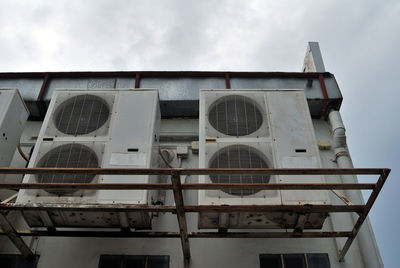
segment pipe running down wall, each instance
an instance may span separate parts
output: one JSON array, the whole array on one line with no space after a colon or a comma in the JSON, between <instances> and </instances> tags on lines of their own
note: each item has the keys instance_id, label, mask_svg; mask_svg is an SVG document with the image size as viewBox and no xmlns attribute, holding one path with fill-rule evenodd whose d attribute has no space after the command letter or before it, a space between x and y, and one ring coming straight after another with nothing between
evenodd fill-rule
<instances>
[{"instance_id":1,"label":"pipe running down wall","mask_svg":"<svg viewBox=\"0 0 400 268\"><path fill-rule=\"evenodd\" d=\"M354 168L347 146L346 135L346 130L339 111L331 110L329 113L329 122L332 128L333 136L333 146L337 164L339 168ZM357 238L361 253L363 257L365 267L369 268L384 267L373 232L369 219L368 217L361 228L357 237ZM364 204L364 200L361 191L357 190L346 190L345 194L353 203ZM358 178L354 175L341 175L342 182L358 183ZM353 225L357 220L359 216L352 214Z\"/></svg>"}]
</instances>

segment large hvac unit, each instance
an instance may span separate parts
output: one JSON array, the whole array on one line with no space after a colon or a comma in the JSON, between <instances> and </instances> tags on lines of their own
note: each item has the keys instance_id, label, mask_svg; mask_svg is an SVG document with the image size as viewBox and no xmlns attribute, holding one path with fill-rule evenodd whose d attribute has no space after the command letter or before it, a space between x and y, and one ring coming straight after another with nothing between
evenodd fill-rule
<instances>
[{"instance_id":1,"label":"large hvac unit","mask_svg":"<svg viewBox=\"0 0 400 268\"><path fill-rule=\"evenodd\" d=\"M199 168L321 168L318 149L310 114L305 95L304 90L201 90L200 97ZM266 212L247 213L243 212L222 213L216 212L200 212L199 217L199 228L317 228L321 228L327 215L323 213L313 213L305 215L300 215L296 213ZM275 190L199 190L199 205L273 205L330 204L329 196L326 191ZM200 183L321 183L325 181L323 176L272 176L264 175L242 176L214 175L216 176L199 176Z\"/></svg>"},{"instance_id":2,"label":"large hvac unit","mask_svg":"<svg viewBox=\"0 0 400 268\"><path fill-rule=\"evenodd\" d=\"M28 167L89 168L151 168L158 167L158 150L160 115L158 90L119 90L115 89L103 90L56 90L52 98ZM157 191L141 190L30 190L20 190L16 203L116 204L141 205L151 204L156 201ZM48 212L24 211L24 215L27 222L31 227L41 227L51 225L62 227L118 227L142 229L151 228L151 213L145 212L120 213L59 211ZM23 182L28 183L38 182L47 183L146 183L157 181L157 177L153 176L137 175L118 175L45 174L41 175L25 175Z\"/></svg>"},{"instance_id":3,"label":"large hvac unit","mask_svg":"<svg viewBox=\"0 0 400 268\"><path fill-rule=\"evenodd\" d=\"M20 141L20 138L26 122L29 116L29 112L24 102L17 89L0 89L0 167L9 167L12 160L13 156ZM2 181L5 175L0 175L0 181Z\"/></svg>"}]
</instances>

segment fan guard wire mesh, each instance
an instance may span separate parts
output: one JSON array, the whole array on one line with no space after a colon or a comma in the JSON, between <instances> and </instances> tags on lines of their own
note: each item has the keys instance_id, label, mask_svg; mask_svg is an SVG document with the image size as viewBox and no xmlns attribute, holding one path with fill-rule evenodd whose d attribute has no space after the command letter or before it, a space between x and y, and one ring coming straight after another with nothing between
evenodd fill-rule
<instances>
[{"instance_id":1,"label":"fan guard wire mesh","mask_svg":"<svg viewBox=\"0 0 400 268\"><path fill-rule=\"evenodd\" d=\"M81 144L67 144L56 147L45 154L38 163L37 167L52 168L99 168L99 163L98 158L93 150L86 146ZM90 183L96 175L90 174L38 174L36 180L40 183ZM45 190L50 193L61 195L69 194L74 192L77 190Z\"/></svg>"},{"instance_id":2,"label":"fan guard wire mesh","mask_svg":"<svg viewBox=\"0 0 400 268\"><path fill-rule=\"evenodd\" d=\"M80 135L87 134L96 130L106 123L109 117L110 111L108 106L102 98L94 95L85 94L83 95L75 96L65 101L56 109L54 121L56 128L64 134L75 135Z\"/></svg>"},{"instance_id":3,"label":"fan guard wire mesh","mask_svg":"<svg viewBox=\"0 0 400 268\"><path fill-rule=\"evenodd\" d=\"M263 122L263 116L255 101L247 97L238 95L230 95L219 98L211 106L208 115L208 119L211 125L217 130L225 135L234 136L243 136L251 134L260 128Z\"/></svg>"},{"instance_id":4,"label":"fan guard wire mesh","mask_svg":"<svg viewBox=\"0 0 400 268\"><path fill-rule=\"evenodd\" d=\"M216 152L210 161L209 166L211 168L267 168L269 167L262 153L252 147L244 145L231 145ZM254 175L250 176L246 175L210 175L211 183L268 183L270 179L270 176L264 175ZM231 195L246 196L251 195L260 191L258 190L221 190Z\"/></svg>"}]
</instances>

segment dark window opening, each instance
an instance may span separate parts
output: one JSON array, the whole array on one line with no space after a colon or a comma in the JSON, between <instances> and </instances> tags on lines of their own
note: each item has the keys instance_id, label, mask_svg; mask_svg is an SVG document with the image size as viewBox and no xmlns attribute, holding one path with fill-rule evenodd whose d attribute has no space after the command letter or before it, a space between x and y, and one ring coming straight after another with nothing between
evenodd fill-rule
<instances>
[{"instance_id":1,"label":"dark window opening","mask_svg":"<svg viewBox=\"0 0 400 268\"><path fill-rule=\"evenodd\" d=\"M25 258L24 256L15 254L1 254L0 257L0 267L15 268L36 268L39 259L39 255L35 255L29 258Z\"/></svg>"},{"instance_id":2,"label":"dark window opening","mask_svg":"<svg viewBox=\"0 0 400 268\"><path fill-rule=\"evenodd\" d=\"M101 255L98 268L112 268L116 267L121 268L169 268L169 256L161 255L105 255Z\"/></svg>"},{"instance_id":3,"label":"dark window opening","mask_svg":"<svg viewBox=\"0 0 400 268\"><path fill-rule=\"evenodd\" d=\"M329 257L327 253L312 253L308 254L260 254L260 268L330 268Z\"/></svg>"}]
</instances>

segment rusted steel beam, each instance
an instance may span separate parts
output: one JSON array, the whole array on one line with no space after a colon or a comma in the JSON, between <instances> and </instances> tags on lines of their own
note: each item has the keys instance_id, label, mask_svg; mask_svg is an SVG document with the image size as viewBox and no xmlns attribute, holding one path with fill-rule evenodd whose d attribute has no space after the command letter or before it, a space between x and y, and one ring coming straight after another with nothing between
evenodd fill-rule
<instances>
[{"instance_id":1,"label":"rusted steel beam","mask_svg":"<svg viewBox=\"0 0 400 268\"><path fill-rule=\"evenodd\" d=\"M290 72L241 72L207 71L120 71L96 72L82 71L84 72L33 72L11 73L0 73L0 78L43 78L46 74L50 74L54 78L102 77L132 77L139 73L143 77L224 77L227 73L232 77L267 78L279 77L290 78L317 78L320 74L326 77L330 77L334 76L330 72L316 73Z\"/></svg>"},{"instance_id":2,"label":"rusted steel beam","mask_svg":"<svg viewBox=\"0 0 400 268\"><path fill-rule=\"evenodd\" d=\"M180 238L180 232L145 232L141 231L133 232L109 231L88 231L80 229L82 230L58 231L58 230L53 232L36 230L27 230L17 231L17 234L21 236L32 236L65 237L103 237L124 238L136 238L134 237L141 238ZM3 231L0 230L0 235L6 235Z\"/></svg>"},{"instance_id":3,"label":"rusted steel beam","mask_svg":"<svg viewBox=\"0 0 400 268\"><path fill-rule=\"evenodd\" d=\"M188 212L282 212L305 213L318 213L341 212L354 212L359 213L363 211L364 205L354 205L350 206L344 205L234 205L230 206L208 205L199 205L197 206L185 206L185 211Z\"/></svg>"},{"instance_id":4,"label":"rusted steel beam","mask_svg":"<svg viewBox=\"0 0 400 268\"><path fill-rule=\"evenodd\" d=\"M188 263L191 257L190 248L188 237L188 233L184 205L182 189L181 187L180 174L181 173L177 172L173 174L171 178L173 187L174 201L175 201L177 218L179 226L181 242L183 254L185 262L185 264Z\"/></svg>"},{"instance_id":5,"label":"rusted steel beam","mask_svg":"<svg viewBox=\"0 0 400 268\"><path fill-rule=\"evenodd\" d=\"M371 190L375 188L375 184L371 183L353 184L348 183L342 184L286 184L279 184L257 183L253 184L247 183L203 183L199 184L193 183L182 184L182 189L187 190L195 190L200 189L209 190L232 189L248 189L271 190L319 190L342 189L369 189ZM1 183L0 186L1 189Z\"/></svg>"},{"instance_id":6,"label":"rusted steel beam","mask_svg":"<svg viewBox=\"0 0 400 268\"><path fill-rule=\"evenodd\" d=\"M350 232L302 232L298 233L292 232L229 232L225 233L209 232L199 232L195 233L189 233L189 238L313 238L336 237L348 237L350 234Z\"/></svg>"},{"instance_id":7,"label":"rusted steel beam","mask_svg":"<svg viewBox=\"0 0 400 268\"><path fill-rule=\"evenodd\" d=\"M375 190L372 192L369 198L366 203L363 211L360 215L351 232L351 234L348 238L339 254L339 261L342 262L352 243L356 237L363 223L367 217L369 212L371 209L379 194L390 172L390 169L385 169L379 178L377 182Z\"/></svg>"},{"instance_id":8,"label":"rusted steel beam","mask_svg":"<svg viewBox=\"0 0 400 268\"><path fill-rule=\"evenodd\" d=\"M108 168L4 168L0 167L0 174L82 174L105 175L171 175L171 169L156 169L136 168L132 169Z\"/></svg>"},{"instance_id":9,"label":"rusted steel beam","mask_svg":"<svg viewBox=\"0 0 400 268\"><path fill-rule=\"evenodd\" d=\"M107 212L167 212L175 212L176 210L175 206L162 206L148 205L114 204L105 204L101 205L95 204L79 204L65 203L61 204L49 203L26 203L22 204L12 203L5 204L0 204L0 209L5 211L9 210L28 211L40 211L44 210L49 211L55 211L59 210L70 211Z\"/></svg>"},{"instance_id":10,"label":"rusted steel beam","mask_svg":"<svg viewBox=\"0 0 400 268\"><path fill-rule=\"evenodd\" d=\"M13 227L4 214L0 212L0 226L2 230L2 233L4 233L21 253L24 257L28 258L34 255L30 248L29 248Z\"/></svg>"},{"instance_id":11,"label":"rusted steel beam","mask_svg":"<svg viewBox=\"0 0 400 268\"><path fill-rule=\"evenodd\" d=\"M18 194L19 193L16 193L7 198L1 201L0 204L4 204L8 203L17 198Z\"/></svg>"},{"instance_id":12,"label":"rusted steel beam","mask_svg":"<svg viewBox=\"0 0 400 268\"><path fill-rule=\"evenodd\" d=\"M355 169L325 169L311 168L299 169L295 168L291 169L284 168L278 169L269 169L255 168L251 169L227 168L210 168L206 169L183 169L180 171L182 175L377 175L382 173L382 169L367 168Z\"/></svg>"},{"instance_id":13,"label":"rusted steel beam","mask_svg":"<svg viewBox=\"0 0 400 268\"><path fill-rule=\"evenodd\" d=\"M151 183L147 184L143 183L134 184L122 183L113 184L89 183L0 183L0 189L44 189L48 190L52 189L63 190L80 190L84 189L95 190L146 190L144 189L153 190L165 190L172 189L172 184L168 183Z\"/></svg>"},{"instance_id":14,"label":"rusted steel beam","mask_svg":"<svg viewBox=\"0 0 400 268\"><path fill-rule=\"evenodd\" d=\"M140 88L140 75L141 74L137 73L135 75L135 88Z\"/></svg>"},{"instance_id":15,"label":"rusted steel beam","mask_svg":"<svg viewBox=\"0 0 400 268\"><path fill-rule=\"evenodd\" d=\"M326 118L326 114L328 102L328 95L326 87L323 76L322 74L319 74L318 77L320 83L321 89L323 96L323 103L322 112L321 110L322 117Z\"/></svg>"},{"instance_id":16,"label":"rusted steel beam","mask_svg":"<svg viewBox=\"0 0 400 268\"><path fill-rule=\"evenodd\" d=\"M331 191L340 199L346 204L349 205L353 205L353 204L345 195L340 192L336 190L332 189ZM375 184L374 183L374 188L371 189L374 189L375 188Z\"/></svg>"},{"instance_id":17,"label":"rusted steel beam","mask_svg":"<svg viewBox=\"0 0 400 268\"><path fill-rule=\"evenodd\" d=\"M232 206L212 205L187 205L183 207L184 212L277 212L312 213L347 212L352 212L361 213L365 210L363 205L295 205L236 205ZM26 203L22 204L10 203L5 204L0 204L0 210L32 210L39 211L43 210L52 211L56 210L77 211L93 211L116 212L135 212L139 211L154 212L175 212L177 207L173 206L136 205L118 204L107 204L102 205L94 204L78 204L64 203L60 204L50 203Z\"/></svg>"},{"instance_id":18,"label":"rusted steel beam","mask_svg":"<svg viewBox=\"0 0 400 268\"><path fill-rule=\"evenodd\" d=\"M35 231L26 230L22 231L17 231L18 236L37 236L60 237L102 237L125 238L180 238L180 232L137 232L103 231L88 231L84 230L78 231L73 230L71 231L57 231L53 232L45 231ZM225 233L213 232L188 232L188 237L191 238L319 238L342 237L348 237L352 232L304 232L300 233L286 232L229 232ZM0 230L0 235L4 235L6 234Z\"/></svg>"},{"instance_id":19,"label":"rusted steel beam","mask_svg":"<svg viewBox=\"0 0 400 268\"><path fill-rule=\"evenodd\" d=\"M185 184L181 184L182 189L187 190L197 190L201 189L208 190L250 189L269 190L320 190L343 189L362 189L371 190L375 188L375 184L371 183L349 184L277 184L259 183L255 184L245 183L187 183ZM149 184L141 183L134 184L122 183L112 184L90 183L0 183L0 189L47 189L70 190L80 189L101 190L141 190L145 189L152 190L165 190L172 189L172 184L166 183L147 183Z\"/></svg>"},{"instance_id":20,"label":"rusted steel beam","mask_svg":"<svg viewBox=\"0 0 400 268\"><path fill-rule=\"evenodd\" d=\"M170 175L175 172L178 172L182 175L379 175L384 171L389 169L364 168L344 169L323 169L319 168L297 169L279 169L257 168L250 169L230 168L214 168L192 169L182 169L178 168L174 169L164 168L150 169L152 168L8 168L0 167L0 174L82 174L105 175Z\"/></svg>"},{"instance_id":21,"label":"rusted steel beam","mask_svg":"<svg viewBox=\"0 0 400 268\"><path fill-rule=\"evenodd\" d=\"M45 73L44 76L41 88L38 95L37 99L38 101L42 101L46 92L49 80L50 80L50 75L49 73Z\"/></svg>"},{"instance_id":22,"label":"rusted steel beam","mask_svg":"<svg viewBox=\"0 0 400 268\"><path fill-rule=\"evenodd\" d=\"M231 89L230 75L227 73L225 75L225 79L226 89Z\"/></svg>"}]
</instances>

